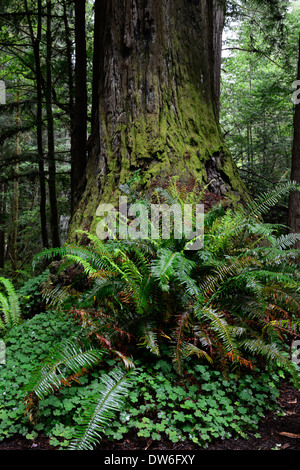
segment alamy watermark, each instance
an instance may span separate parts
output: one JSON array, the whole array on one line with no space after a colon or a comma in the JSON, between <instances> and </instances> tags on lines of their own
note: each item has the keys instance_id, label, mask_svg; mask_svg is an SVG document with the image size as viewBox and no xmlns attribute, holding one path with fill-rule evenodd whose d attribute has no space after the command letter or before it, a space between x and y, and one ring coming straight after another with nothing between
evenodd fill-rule
<instances>
[{"instance_id":1,"label":"alamy watermark","mask_svg":"<svg viewBox=\"0 0 300 470\"><path fill-rule=\"evenodd\" d=\"M6 89L5 82L2 80L0 80L0 104L6 104Z\"/></svg>"},{"instance_id":2,"label":"alamy watermark","mask_svg":"<svg viewBox=\"0 0 300 470\"><path fill-rule=\"evenodd\" d=\"M0 365L2 365L6 364L6 346L3 340L0 340Z\"/></svg>"},{"instance_id":3,"label":"alamy watermark","mask_svg":"<svg viewBox=\"0 0 300 470\"><path fill-rule=\"evenodd\" d=\"M300 365L300 340L295 340L292 345L292 361L296 363L298 365Z\"/></svg>"},{"instance_id":4,"label":"alamy watermark","mask_svg":"<svg viewBox=\"0 0 300 470\"><path fill-rule=\"evenodd\" d=\"M99 239L104 240L117 238L121 240L129 239L134 240L152 239L153 240L173 238L179 240L183 239L187 240L185 250L199 250L203 247L204 241L204 204L174 204L170 205L166 204L152 204L146 205L142 203L138 203L128 204L128 200L126 196L119 197L119 205L118 209L111 204L100 204L96 212L96 216L101 218L96 227L96 233Z\"/></svg>"},{"instance_id":5,"label":"alamy watermark","mask_svg":"<svg viewBox=\"0 0 300 470\"><path fill-rule=\"evenodd\" d=\"M292 101L294 105L298 105L300 102L300 80L297 80L293 82L292 87L295 90L292 95Z\"/></svg>"}]
</instances>

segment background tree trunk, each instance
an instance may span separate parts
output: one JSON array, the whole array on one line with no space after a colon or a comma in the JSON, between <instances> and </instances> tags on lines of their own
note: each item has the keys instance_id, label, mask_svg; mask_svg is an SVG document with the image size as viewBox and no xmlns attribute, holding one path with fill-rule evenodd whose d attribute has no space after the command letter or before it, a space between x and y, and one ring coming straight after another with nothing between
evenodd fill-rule
<instances>
[{"instance_id":1,"label":"background tree trunk","mask_svg":"<svg viewBox=\"0 0 300 470\"><path fill-rule=\"evenodd\" d=\"M213 0L214 2L213 8L214 8L213 42L214 54L214 87L216 107L217 113L219 118L220 104L220 94L221 74L222 52L222 37L225 19L226 3L221 0Z\"/></svg>"},{"instance_id":2,"label":"background tree trunk","mask_svg":"<svg viewBox=\"0 0 300 470\"><path fill-rule=\"evenodd\" d=\"M47 0L47 28L46 39L47 43L46 72L46 88L45 92L46 102L47 126L48 142L49 181L48 179L49 186L50 218L50 224L52 239L52 247L60 247L59 220L57 201L56 180L55 144L54 131L54 126L52 106L52 72L51 68L52 48L51 13L52 15L52 4L51 0Z\"/></svg>"},{"instance_id":3,"label":"background tree trunk","mask_svg":"<svg viewBox=\"0 0 300 470\"><path fill-rule=\"evenodd\" d=\"M75 0L75 51L76 55L75 68L75 102L72 135L73 144L71 174L71 211L73 212L76 204L83 190L85 183L86 154L87 152L87 81L86 70L87 62L86 47L85 4L85 0Z\"/></svg>"},{"instance_id":4,"label":"background tree trunk","mask_svg":"<svg viewBox=\"0 0 300 470\"><path fill-rule=\"evenodd\" d=\"M71 233L76 227L91 228L95 219L95 212L99 202L117 200L119 183L124 183L135 171L140 170L142 190L164 183L169 176L178 175L182 182L199 180L202 184L211 182L210 189L221 196L226 194L236 199L247 196L236 169L226 148L220 133L216 100L216 74L214 50L214 37L217 33L212 0L178 0L174 1L138 0L95 0L95 30L92 134L89 140L89 155L86 172L87 185L70 227Z\"/></svg>"},{"instance_id":5,"label":"background tree trunk","mask_svg":"<svg viewBox=\"0 0 300 470\"><path fill-rule=\"evenodd\" d=\"M43 83L43 77L41 67L40 52L40 48L42 29L42 0L38 0L37 31L35 38L31 21L31 17L28 8L27 2L25 0L25 7L27 15L28 23L30 27L31 39L33 47L35 62L36 88L37 104L37 143L38 157L39 179L40 201L40 214L41 228L42 244L45 249L49 247L48 239L46 205L46 185L44 163L43 138L43 105L42 101Z\"/></svg>"},{"instance_id":6,"label":"background tree trunk","mask_svg":"<svg viewBox=\"0 0 300 470\"><path fill-rule=\"evenodd\" d=\"M5 190L5 186L7 185L0 183L0 269L4 268L5 258L5 234L6 211Z\"/></svg>"},{"instance_id":7,"label":"background tree trunk","mask_svg":"<svg viewBox=\"0 0 300 470\"><path fill-rule=\"evenodd\" d=\"M294 133L292 153L292 159L291 180L296 182L300 184L300 104L295 104L294 121ZM300 234L300 191L296 191L298 192L293 192L290 196L289 203L288 224L292 232ZM300 80L300 35L299 37L299 54L298 65L297 80ZM300 241L296 242L296 247L300 250Z\"/></svg>"},{"instance_id":8,"label":"background tree trunk","mask_svg":"<svg viewBox=\"0 0 300 470\"><path fill-rule=\"evenodd\" d=\"M64 28L66 47L66 54L68 74L68 104L70 120L70 144L71 166L71 204L70 209L72 214L74 207L74 188L75 184L72 168L72 165L74 169L75 155L75 146L74 123L74 104L75 96L74 89L75 91L74 80L73 59L74 49L72 40L71 29L69 23L69 13L68 9L67 0L64 0L63 5L63 12Z\"/></svg>"},{"instance_id":9,"label":"background tree trunk","mask_svg":"<svg viewBox=\"0 0 300 470\"><path fill-rule=\"evenodd\" d=\"M10 239L9 254L12 265L12 270L14 274L17 271L18 265L18 230L19 208L19 180L18 176L19 168L19 158L21 154L20 139L20 133L18 132L15 137L15 152L16 162L14 170L14 176L13 191L11 203L11 228ZM16 99L17 104L15 121L16 123L16 128L20 127L21 120L21 116L19 103L20 101L19 88L20 84L18 79L17 85L18 89Z\"/></svg>"},{"instance_id":10,"label":"background tree trunk","mask_svg":"<svg viewBox=\"0 0 300 470\"><path fill-rule=\"evenodd\" d=\"M6 226L6 191L7 189L6 184L0 181L0 269L4 268L5 262L6 242L5 244ZM2 84L1 90L4 96L1 96L1 104L6 104L6 86ZM2 146L0 142L0 162L1 164L2 150Z\"/></svg>"}]
</instances>

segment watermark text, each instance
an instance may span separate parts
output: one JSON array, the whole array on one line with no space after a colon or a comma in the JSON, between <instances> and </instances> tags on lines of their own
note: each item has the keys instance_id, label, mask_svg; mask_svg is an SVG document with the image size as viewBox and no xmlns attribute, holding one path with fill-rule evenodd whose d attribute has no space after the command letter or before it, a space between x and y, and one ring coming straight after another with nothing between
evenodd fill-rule
<instances>
[{"instance_id":1,"label":"watermark text","mask_svg":"<svg viewBox=\"0 0 300 470\"><path fill-rule=\"evenodd\" d=\"M300 80L297 80L293 82L292 87L295 90L292 95L292 101L294 105L298 105L300 102Z\"/></svg>"},{"instance_id":2,"label":"watermark text","mask_svg":"<svg viewBox=\"0 0 300 470\"><path fill-rule=\"evenodd\" d=\"M142 203L137 203L129 204L126 196L119 197L119 206L117 210L112 204L100 204L96 212L96 216L101 218L97 225L96 231L98 238L102 240L111 239L116 239L125 240L127 239L136 240L150 239L155 240L162 239L169 240L171 237L177 240L187 239L186 250L199 250L203 247L204 239L204 204L152 204L146 205Z\"/></svg>"},{"instance_id":3,"label":"watermark text","mask_svg":"<svg viewBox=\"0 0 300 470\"><path fill-rule=\"evenodd\" d=\"M0 340L0 365L2 365L6 364L6 346L4 342L5 341Z\"/></svg>"}]
</instances>

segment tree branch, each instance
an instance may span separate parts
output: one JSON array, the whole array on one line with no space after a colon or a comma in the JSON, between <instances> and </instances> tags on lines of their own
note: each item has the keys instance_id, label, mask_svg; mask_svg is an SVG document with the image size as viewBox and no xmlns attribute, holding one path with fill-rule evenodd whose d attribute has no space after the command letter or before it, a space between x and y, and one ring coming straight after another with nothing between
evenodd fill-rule
<instances>
[{"instance_id":1,"label":"tree branch","mask_svg":"<svg viewBox=\"0 0 300 470\"><path fill-rule=\"evenodd\" d=\"M284 69L284 67L279 64L272 59L265 53L262 51L255 48L249 49L238 47L234 46L236 47L229 47L221 49L224 51L227 50L237 50L252 53L257 53L264 56L266 58L278 67L282 69Z\"/></svg>"}]
</instances>

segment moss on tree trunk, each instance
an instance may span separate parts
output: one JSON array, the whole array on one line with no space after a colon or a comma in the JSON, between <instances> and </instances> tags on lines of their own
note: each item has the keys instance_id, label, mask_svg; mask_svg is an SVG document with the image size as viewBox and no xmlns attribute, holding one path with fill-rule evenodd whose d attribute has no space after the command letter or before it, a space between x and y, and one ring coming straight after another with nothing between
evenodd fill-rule
<instances>
[{"instance_id":1,"label":"moss on tree trunk","mask_svg":"<svg viewBox=\"0 0 300 470\"><path fill-rule=\"evenodd\" d=\"M76 228L94 229L95 215L99 203L117 201L119 185L125 182L135 171L140 170L142 190L161 184L168 176L177 175L183 182L193 179L205 184L211 182L211 190L220 195L227 195L236 200L241 196L246 198L246 193L221 135L217 115L214 79L215 75L214 26L213 2L209 0L106 0L96 2L95 19L95 45L92 123L92 134L89 140L89 156L86 173L86 186L74 214L70 230L71 235Z\"/></svg>"}]
</instances>

